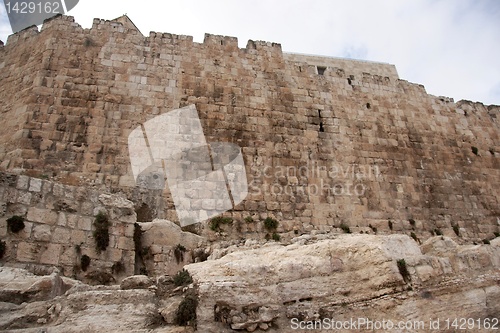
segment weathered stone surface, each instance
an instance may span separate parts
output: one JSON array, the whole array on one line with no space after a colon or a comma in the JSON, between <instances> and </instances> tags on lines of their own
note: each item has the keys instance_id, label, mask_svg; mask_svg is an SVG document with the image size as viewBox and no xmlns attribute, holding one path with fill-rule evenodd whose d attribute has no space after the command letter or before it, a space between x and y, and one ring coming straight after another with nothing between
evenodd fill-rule
<instances>
[{"instance_id":1,"label":"weathered stone surface","mask_svg":"<svg viewBox=\"0 0 500 333\"><path fill-rule=\"evenodd\" d=\"M160 307L160 313L167 324L174 324L177 311L184 297L180 296L174 296L162 301L163 305L163 306Z\"/></svg>"},{"instance_id":2,"label":"weathered stone surface","mask_svg":"<svg viewBox=\"0 0 500 333\"><path fill-rule=\"evenodd\" d=\"M156 297L154 291L134 289L126 290L120 290L118 286L88 286L77 281L65 278L61 279L56 272L49 276L36 276L20 269L1 267L0 272L0 329L3 333L12 331L26 333L45 331L50 332L106 332L177 333L194 333L193 327L180 327L168 324L163 320L158 305L159 301ZM183 296L177 296L171 304L178 305ZM169 314L171 320L176 310L172 309Z\"/></svg>"},{"instance_id":3,"label":"weathered stone surface","mask_svg":"<svg viewBox=\"0 0 500 333\"><path fill-rule=\"evenodd\" d=\"M323 316L336 319L367 318L374 320L405 320L409 318L426 321L430 318L456 316L473 316L481 318L499 314L500 306L488 304L484 300L500 296L500 288L497 284L500 252L495 246L483 245L473 247L457 246L448 240L436 237L422 246L428 251L425 256L411 237L399 235L383 236L359 235L341 235L332 239L318 240L305 245L298 242L288 246L274 245L248 250L243 247L217 259L185 266L199 287L200 305L198 312L198 328L203 331L215 332L230 327L236 330L254 330L256 325L279 326L279 332L289 332L292 318L313 320ZM396 262L404 258L411 280L405 282ZM430 254L429 245L433 243L443 257ZM429 297L442 300L435 304L428 302ZM448 247L448 251L441 251L444 246ZM468 297L465 307L463 297ZM410 284L414 291L407 291Z\"/></svg>"},{"instance_id":4,"label":"weathered stone surface","mask_svg":"<svg viewBox=\"0 0 500 333\"><path fill-rule=\"evenodd\" d=\"M120 284L120 288L123 290L134 289L146 289L153 285L154 281L148 277L144 275L134 275L136 276L131 276L126 278L122 280Z\"/></svg>"},{"instance_id":5,"label":"weathered stone surface","mask_svg":"<svg viewBox=\"0 0 500 333\"><path fill-rule=\"evenodd\" d=\"M57 296L64 294L69 288L78 283L77 281L63 280L57 271L49 276L36 276L26 271L7 267L0 267L0 302L20 304L27 301L41 301L51 299Z\"/></svg>"},{"instance_id":6,"label":"weathered stone surface","mask_svg":"<svg viewBox=\"0 0 500 333\"><path fill-rule=\"evenodd\" d=\"M179 226L171 221L157 219L152 222L141 223L141 228L143 231L142 241L144 246L150 246L154 245L174 247L179 244L189 249L194 249L201 245L205 240L204 238L192 233L182 231Z\"/></svg>"}]
</instances>

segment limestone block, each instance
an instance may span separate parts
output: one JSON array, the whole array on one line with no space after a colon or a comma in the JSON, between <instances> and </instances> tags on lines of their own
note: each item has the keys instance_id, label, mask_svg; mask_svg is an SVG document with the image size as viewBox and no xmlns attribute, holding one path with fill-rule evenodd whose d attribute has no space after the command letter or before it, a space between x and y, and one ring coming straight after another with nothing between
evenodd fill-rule
<instances>
[{"instance_id":1,"label":"limestone block","mask_svg":"<svg viewBox=\"0 0 500 333\"><path fill-rule=\"evenodd\" d=\"M128 250L134 250L135 246L134 247L134 242L132 238L124 237L118 237L117 246L119 249Z\"/></svg>"},{"instance_id":2,"label":"limestone block","mask_svg":"<svg viewBox=\"0 0 500 333\"><path fill-rule=\"evenodd\" d=\"M193 249L206 240L202 237L189 232L182 231L180 227L171 221L156 219L152 222L140 223L143 233L142 240L143 246L148 247L154 245L174 247L180 244L188 249Z\"/></svg>"},{"instance_id":3,"label":"limestone block","mask_svg":"<svg viewBox=\"0 0 500 333\"><path fill-rule=\"evenodd\" d=\"M51 243L46 246L45 250L42 250L40 258L40 263L44 264L53 265L55 266L59 264L59 260L61 252L62 246L61 244L55 244Z\"/></svg>"},{"instance_id":4,"label":"limestone block","mask_svg":"<svg viewBox=\"0 0 500 333\"><path fill-rule=\"evenodd\" d=\"M30 205L32 196L32 194L28 192L20 192L17 201L18 199L18 202L26 205Z\"/></svg>"},{"instance_id":5,"label":"limestone block","mask_svg":"<svg viewBox=\"0 0 500 333\"><path fill-rule=\"evenodd\" d=\"M133 289L147 289L154 284L154 281L147 276L143 275L135 275L126 278L121 281L120 285L120 289L124 290Z\"/></svg>"},{"instance_id":6,"label":"limestone block","mask_svg":"<svg viewBox=\"0 0 500 333\"><path fill-rule=\"evenodd\" d=\"M28 190L30 177L23 175L21 175L18 177L17 184L16 188L22 190Z\"/></svg>"},{"instance_id":7,"label":"limestone block","mask_svg":"<svg viewBox=\"0 0 500 333\"><path fill-rule=\"evenodd\" d=\"M17 252L17 261L22 262L34 262L38 261L39 253L41 246L38 244L24 242L20 242L18 245Z\"/></svg>"},{"instance_id":8,"label":"limestone block","mask_svg":"<svg viewBox=\"0 0 500 333\"><path fill-rule=\"evenodd\" d=\"M81 230L89 231L92 230L93 218L89 217L82 216L78 218L77 228Z\"/></svg>"},{"instance_id":9,"label":"limestone block","mask_svg":"<svg viewBox=\"0 0 500 333\"><path fill-rule=\"evenodd\" d=\"M42 188L42 180L37 178L31 178L30 180L29 191L32 192L40 192Z\"/></svg>"},{"instance_id":10,"label":"limestone block","mask_svg":"<svg viewBox=\"0 0 500 333\"><path fill-rule=\"evenodd\" d=\"M51 227L50 225L40 224L35 224L33 228L32 235L33 239L39 241L45 242L49 242L51 239Z\"/></svg>"},{"instance_id":11,"label":"limestone block","mask_svg":"<svg viewBox=\"0 0 500 333\"><path fill-rule=\"evenodd\" d=\"M71 237L71 232L69 228L56 227L52 235L52 242L54 243L69 244Z\"/></svg>"},{"instance_id":12,"label":"limestone block","mask_svg":"<svg viewBox=\"0 0 500 333\"><path fill-rule=\"evenodd\" d=\"M27 220L34 222L42 223L52 225L56 224L57 220L58 220L58 216L57 212L51 210L38 208L34 207L31 207L28 209Z\"/></svg>"},{"instance_id":13,"label":"limestone block","mask_svg":"<svg viewBox=\"0 0 500 333\"><path fill-rule=\"evenodd\" d=\"M76 244L86 244L88 239L86 232L82 230L72 230L71 233L71 243Z\"/></svg>"},{"instance_id":14,"label":"limestone block","mask_svg":"<svg viewBox=\"0 0 500 333\"><path fill-rule=\"evenodd\" d=\"M159 311L163 318L167 324L175 324L175 319L179 306L183 300L183 296L175 296L168 299L169 300L162 301L162 305L160 307Z\"/></svg>"}]
</instances>

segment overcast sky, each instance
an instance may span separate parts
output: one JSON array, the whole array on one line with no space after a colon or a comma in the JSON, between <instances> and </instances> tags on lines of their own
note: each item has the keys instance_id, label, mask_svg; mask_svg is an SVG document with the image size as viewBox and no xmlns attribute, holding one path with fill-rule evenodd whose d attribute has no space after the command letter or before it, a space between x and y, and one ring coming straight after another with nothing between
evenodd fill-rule
<instances>
[{"instance_id":1,"label":"overcast sky","mask_svg":"<svg viewBox=\"0 0 500 333\"><path fill-rule=\"evenodd\" d=\"M258 0L246 1L230 0L204 1L182 0L178 1L128 0L80 0L77 6L69 12L83 28L91 28L93 18L113 19L126 13L146 36L151 31L190 35L198 42L203 41L204 32L238 37L240 47L245 47L248 39L280 42L284 51L386 62L395 64L402 79L424 85L430 94L452 97L456 100L465 99L491 104L500 104L500 0L422 0L418 1L384 0L321 1L317 0ZM4 41L11 32L4 7L0 5L0 39Z\"/></svg>"}]
</instances>

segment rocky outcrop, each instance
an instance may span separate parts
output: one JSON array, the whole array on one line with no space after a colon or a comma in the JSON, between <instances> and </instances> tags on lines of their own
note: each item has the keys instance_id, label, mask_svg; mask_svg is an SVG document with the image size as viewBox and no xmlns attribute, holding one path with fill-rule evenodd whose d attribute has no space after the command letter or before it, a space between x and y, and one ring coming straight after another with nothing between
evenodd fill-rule
<instances>
[{"instance_id":1,"label":"rocky outcrop","mask_svg":"<svg viewBox=\"0 0 500 333\"><path fill-rule=\"evenodd\" d=\"M173 277L164 275L159 277L135 276L124 279L119 286L91 286L59 276L57 272L44 276L37 276L22 270L4 267L0 269L0 329L9 332L157 332L172 333L195 332L192 326L179 326L179 312L189 319L195 312L197 317L197 332L207 333L264 331L286 333L293 331L301 332L298 325L325 325L333 321L354 322L357 328L332 330L338 332L363 331L362 322L422 325L418 328L395 329L396 332L426 332L445 331L446 319L473 318L477 324L500 317L500 248L497 240L481 245L459 245L449 238L441 236L430 239L420 246L407 235L394 235L389 236L317 234L297 237L288 245L271 242L263 244L251 241L229 246L226 252L219 249L213 256L218 258L185 266L192 276L194 284L175 286ZM441 330L430 328L430 320L439 320ZM482 332L479 328L469 332ZM183 324L192 323L186 319Z\"/></svg>"},{"instance_id":2,"label":"rocky outcrop","mask_svg":"<svg viewBox=\"0 0 500 333\"><path fill-rule=\"evenodd\" d=\"M154 275L173 275L183 268L184 265L195 261L195 254L203 248L206 244L206 239L193 233L184 231L176 224L167 220L156 219L151 222L140 223L142 234L141 240L145 264L147 271Z\"/></svg>"},{"instance_id":3,"label":"rocky outcrop","mask_svg":"<svg viewBox=\"0 0 500 333\"><path fill-rule=\"evenodd\" d=\"M491 245L459 246L447 237L433 237L420 248L410 237L402 235L381 236L361 235L340 235L332 239L314 240L303 238L288 246L274 244L255 249L235 251L217 260L194 264L187 266L199 288L198 329L203 332L221 332L227 329L253 331L259 329L280 332L290 332L294 320L311 321L332 318L343 320L366 318L373 320L391 320L395 323L408 320L422 320L428 325L429 318L469 318L482 319L500 316L500 306L493 300L500 299L500 271L500 248ZM430 330L415 330L422 333Z\"/></svg>"},{"instance_id":4,"label":"rocky outcrop","mask_svg":"<svg viewBox=\"0 0 500 333\"><path fill-rule=\"evenodd\" d=\"M181 327L173 325L177 308L179 304L178 299L183 300L183 289L174 290L171 285L163 283L163 278L155 282L144 276L133 276L122 281L122 289L118 286L90 286L74 280L59 277L57 273L47 276L37 276L21 269L2 267L0 271L0 332L62 332L139 332L182 333L193 332L193 327ZM163 319L162 314L169 315L169 324ZM188 292L193 288L185 287ZM160 303L160 295L164 298Z\"/></svg>"}]
</instances>

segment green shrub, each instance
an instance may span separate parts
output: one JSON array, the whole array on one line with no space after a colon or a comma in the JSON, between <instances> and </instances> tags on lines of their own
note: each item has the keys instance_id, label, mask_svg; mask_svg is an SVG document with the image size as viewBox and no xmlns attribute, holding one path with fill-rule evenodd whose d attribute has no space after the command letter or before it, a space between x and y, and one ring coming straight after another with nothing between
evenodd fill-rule
<instances>
[{"instance_id":1,"label":"green shrub","mask_svg":"<svg viewBox=\"0 0 500 333\"><path fill-rule=\"evenodd\" d=\"M277 242L281 240L281 236L275 232L272 234L272 238L274 241L278 241Z\"/></svg>"},{"instance_id":2,"label":"green shrub","mask_svg":"<svg viewBox=\"0 0 500 333\"><path fill-rule=\"evenodd\" d=\"M415 227L416 221L413 219L409 219L409 222L412 227Z\"/></svg>"},{"instance_id":3,"label":"green shrub","mask_svg":"<svg viewBox=\"0 0 500 333\"><path fill-rule=\"evenodd\" d=\"M458 237L460 237L460 229L458 225L456 224L455 224L452 226L453 230Z\"/></svg>"},{"instance_id":4,"label":"green shrub","mask_svg":"<svg viewBox=\"0 0 500 333\"><path fill-rule=\"evenodd\" d=\"M500 237L500 232L494 232L495 237Z\"/></svg>"},{"instance_id":5,"label":"green shrub","mask_svg":"<svg viewBox=\"0 0 500 333\"><path fill-rule=\"evenodd\" d=\"M24 219L22 216L19 216L15 215L7 219L7 225L9 230L14 233L18 233L19 232L25 228Z\"/></svg>"},{"instance_id":6,"label":"green shrub","mask_svg":"<svg viewBox=\"0 0 500 333\"><path fill-rule=\"evenodd\" d=\"M404 259L400 259L398 260L397 261L397 266L399 271L402 276L405 283L407 283L411 281L411 276L407 268L407 267L406 263Z\"/></svg>"},{"instance_id":7,"label":"green shrub","mask_svg":"<svg viewBox=\"0 0 500 333\"><path fill-rule=\"evenodd\" d=\"M111 268L113 273L115 274L119 274L123 272L125 272L125 266L122 261L118 261L114 263Z\"/></svg>"},{"instance_id":8,"label":"green shrub","mask_svg":"<svg viewBox=\"0 0 500 333\"><path fill-rule=\"evenodd\" d=\"M419 239L418 238L414 232L411 232L410 236L418 243L419 243Z\"/></svg>"},{"instance_id":9,"label":"green shrub","mask_svg":"<svg viewBox=\"0 0 500 333\"><path fill-rule=\"evenodd\" d=\"M244 219L246 223L253 223L254 221L252 217L250 216L248 216Z\"/></svg>"},{"instance_id":10,"label":"green shrub","mask_svg":"<svg viewBox=\"0 0 500 333\"><path fill-rule=\"evenodd\" d=\"M434 233L439 236L442 236L443 235L442 231L438 228L436 228L435 230L434 228Z\"/></svg>"},{"instance_id":11,"label":"green shrub","mask_svg":"<svg viewBox=\"0 0 500 333\"><path fill-rule=\"evenodd\" d=\"M343 233L347 233L350 234L351 232L350 227L342 223L340 226L340 228L345 232Z\"/></svg>"},{"instance_id":12,"label":"green shrub","mask_svg":"<svg viewBox=\"0 0 500 333\"><path fill-rule=\"evenodd\" d=\"M233 220L229 217L218 216L213 218L212 218L210 222L210 229L213 231L217 232L221 231L221 225L226 224L232 224Z\"/></svg>"},{"instance_id":13,"label":"green shrub","mask_svg":"<svg viewBox=\"0 0 500 333\"><path fill-rule=\"evenodd\" d=\"M279 224L279 223L276 219L269 217L267 217L264 221L264 226L268 231L272 231L276 230Z\"/></svg>"},{"instance_id":14,"label":"green shrub","mask_svg":"<svg viewBox=\"0 0 500 333\"><path fill-rule=\"evenodd\" d=\"M177 264L178 264L182 261L184 261L184 253L187 251L185 247L180 244L178 244L174 249L174 254Z\"/></svg>"},{"instance_id":15,"label":"green shrub","mask_svg":"<svg viewBox=\"0 0 500 333\"><path fill-rule=\"evenodd\" d=\"M473 154L478 155L478 148L474 146L472 146L471 149L473 153Z\"/></svg>"},{"instance_id":16,"label":"green shrub","mask_svg":"<svg viewBox=\"0 0 500 333\"><path fill-rule=\"evenodd\" d=\"M4 241L0 241L0 259L2 259L5 254L6 250L6 242Z\"/></svg>"},{"instance_id":17,"label":"green shrub","mask_svg":"<svg viewBox=\"0 0 500 333\"><path fill-rule=\"evenodd\" d=\"M483 239L483 243L487 245L490 244L490 240L486 239Z\"/></svg>"},{"instance_id":18,"label":"green shrub","mask_svg":"<svg viewBox=\"0 0 500 333\"><path fill-rule=\"evenodd\" d=\"M177 273L173 278L173 281L176 286L182 286L187 285L193 282L192 278L190 274L187 270L183 269Z\"/></svg>"},{"instance_id":19,"label":"green shrub","mask_svg":"<svg viewBox=\"0 0 500 333\"><path fill-rule=\"evenodd\" d=\"M196 326L196 309L198 305L198 300L196 296L191 294L186 296L179 305L179 306L176 312L175 319L175 323L180 326Z\"/></svg>"},{"instance_id":20,"label":"green shrub","mask_svg":"<svg viewBox=\"0 0 500 333\"><path fill-rule=\"evenodd\" d=\"M96 216L94 221L94 225L95 229L93 233L94 238L96 245L96 249L98 253L105 251L109 244L109 228L110 224L107 216L104 212L99 212Z\"/></svg>"},{"instance_id":21,"label":"green shrub","mask_svg":"<svg viewBox=\"0 0 500 333\"><path fill-rule=\"evenodd\" d=\"M83 255L80 260L80 266L82 270L83 271L85 272L88 268L90 264L91 260L89 256L85 255Z\"/></svg>"}]
</instances>

